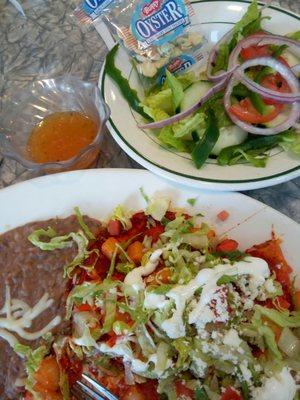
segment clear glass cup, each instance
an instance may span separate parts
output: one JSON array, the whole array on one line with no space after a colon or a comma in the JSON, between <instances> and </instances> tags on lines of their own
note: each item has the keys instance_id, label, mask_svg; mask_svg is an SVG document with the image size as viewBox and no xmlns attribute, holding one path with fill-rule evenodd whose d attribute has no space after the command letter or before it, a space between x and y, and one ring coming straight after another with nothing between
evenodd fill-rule
<instances>
[{"instance_id":1,"label":"clear glass cup","mask_svg":"<svg viewBox=\"0 0 300 400\"><path fill-rule=\"evenodd\" d=\"M103 138L103 129L109 117L110 113L109 107L105 104L99 89L95 84L83 81L70 75L51 79L40 80L34 82L28 87L22 90L18 90L12 98L4 99L2 112L0 118L0 140L1 150L4 156L14 159L28 169L38 173L50 173L78 169L83 169L91 167L95 164L100 151L101 142ZM34 127L39 123L47 116L54 113L64 111L78 111L92 118L97 124L97 133L94 141L84 148L74 157L65 161L58 162L38 163L34 162L28 158L27 149L28 139Z\"/></svg>"}]
</instances>

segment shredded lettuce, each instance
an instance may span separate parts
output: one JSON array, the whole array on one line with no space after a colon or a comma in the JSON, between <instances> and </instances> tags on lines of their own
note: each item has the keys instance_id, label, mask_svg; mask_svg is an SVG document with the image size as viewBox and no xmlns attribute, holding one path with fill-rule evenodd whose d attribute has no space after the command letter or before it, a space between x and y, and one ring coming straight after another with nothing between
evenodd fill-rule
<instances>
[{"instance_id":1,"label":"shredded lettuce","mask_svg":"<svg viewBox=\"0 0 300 400\"><path fill-rule=\"evenodd\" d=\"M300 154L300 134L295 132L294 130L291 130L282 135L282 140L279 144L284 150L292 153L299 156Z\"/></svg>"},{"instance_id":2,"label":"shredded lettuce","mask_svg":"<svg viewBox=\"0 0 300 400\"><path fill-rule=\"evenodd\" d=\"M77 244L78 252L74 259L68 264L64 267L64 277L71 277L72 273L77 266L81 266L85 259L87 259L90 254L95 251L89 251L87 250L89 243L88 239L86 237L83 233L79 231L78 233L71 232L69 236Z\"/></svg>"},{"instance_id":3,"label":"shredded lettuce","mask_svg":"<svg viewBox=\"0 0 300 400\"><path fill-rule=\"evenodd\" d=\"M116 267L116 270L126 275L136 267L135 265L128 262L126 263L118 263Z\"/></svg>"},{"instance_id":4,"label":"shredded lettuce","mask_svg":"<svg viewBox=\"0 0 300 400\"><path fill-rule=\"evenodd\" d=\"M29 235L28 239L34 246L39 248L44 251L51 251L57 249L62 249L67 248L72 246L72 240L70 240L70 235L61 236L57 236L56 231L49 226L47 230L41 229L36 230ZM43 237L51 239L49 241L45 242L40 239Z\"/></svg>"},{"instance_id":5,"label":"shredded lettuce","mask_svg":"<svg viewBox=\"0 0 300 400\"><path fill-rule=\"evenodd\" d=\"M86 282L80 285L75 286L70 293L67 299L66 306L66 318L69 319L71 315L72 309L74 303L79 304L88 304L92 306L95 298L100 297L104 293L105 293L121 284L121 282L113 280L109 280L105 279L102 283L96 283Z\"/></svg>"},{"instance_id":6,"label":"shredded lettuce","mask_svg":"<svg viewBox=\"0 0 300 400\"><path fill-rule=\"evenodd\" d=\"M172 341L172 347L174 347L178 353L178 357L176 363L176 368L183 368L187 362L188 362L193 349L192 342L187 338L180 338Z\"/></svg>"},{"instance_id":7,"label":"shredded lettuce","mask_svg":"<svg viewBox=\"0 0 300 400\"><path fill-rule=\"evenodd\" d=\"M112 328L115 334L118 335L127 334L130 330L131 329L129 325L122 321L115 321L113 324Z\"/></svg>"},{"instance_id":8,"label":"shredded lettuce","mask_svg":"<svg viewBox=\"0 0 300 400\"><path fill-rule=\"evenodd\" d=\"M117 294L115 288L114 288L112 289L111 289L106 293L104 307L105 313L105 317L102 329L102 334L108 333L112 328L113 324L115 320L117 304Z\"/></svg>"},{"instance_id":9,"label":"shredded lettuce","mask_svg":"<svg viewBox=\"0 0 300 400\"><path fill-rule=\"evenodd\" d=\"M83 217L80 211L79 207L75 207L74 210L75 213L79 224L86 237L91 240L94 240L95 238L95 237L85 222Z\"/></svg>"},{"instance_id":10,"label":"shredded lettuce","mask_svg":"<svg viewBox=\"0 0 300 400\"><path fill-rule=\"evenodd\" d=\"M146 209L146 215L150 215L154 220L161 221L165 215L168 209L169 209L170 203L169 199L161 197L157 197L150 200Z\"/></svg>"},{"instance_id":11,"label":"shredded lettuce","mask_svg":"<svg viewBox=\"0 0 300 400\"><path fill-rule=\"evenodd\" d=\"M287 311L280 311L273 309L266 308L259 305L255 305L256 311L256 317L263 316L267 317L269 319L274 322L278 325L283 328L299 328L300 326L300 311L295 311L290 313Z\"/></svg>"},{"instance_id":12,"label":"shredded lettuce","mask_svg":"<svg viewBox=\"0 0 300 400\"><path fill-rule=\"evenodd\" d=\"M174 378L171 377L169 378L159 380L157 391L160 394L164 394L166 395L168 400L177 400L177 396L174 383Z\"/></svg>"},{"instance_id":13,"label":"shredded lettuce","mask_svg":"<svg viewBox=\"0 0 300 400\"><path fill-rule=\"evenodd\" d=\"M145 325L143 324L138 324L135 329L135 333L137 338L137 340L141 348L142 352L144 356L149 358L152 354L156 353L157 348L154 342Z\"/></svg>"},{"instance_id":14,"label":"shredded lettuce","mask_svg":"<svg viewBox=\"0 0 300 400\"><path fill-rule=\"evenodd\" d=\"M38 369L42 361L48 353L49 349L47 346L43 345L34 350L30 347L22 344L18 344L14 347L14 351L21 356L26 358L25 366L27 377L25 386L26 390L30 391L35 396L34 389L35 382L34 374Z\"/></svg>"},{"instance_id":15,"label":"shredded lettuce","mask_svg":"<svg viewBox=\"0 0 300 400\"><path fill-rule=\"evenodd\" d=\"M122 205L118 205L114 210L112 215L111 218L113 220L121 221L120 222L123 228L127 230L131 228L132 226L130 219L131 217L131 213L126 210Z\"/></svg>"},{"instance_id":16,"label":"shredded lettuce","mask_svg":"<svg viewBox=\"0 0 300 400\"><path fill-rule=\"evenodd\" d=\"M174 110L175 112L183 100L184 94L183 88L181 82L170 72L166 69L166 81L172 93L172 101Z\"/></svg>"},{"instance_id":17,"label":"shredded lettuce","mask_svg":"<svg viewBox=\"0 0 300 400\"><path fill-rule=\"evenodd\" d=\"M60 370L60 379L59 383L61 394L62 392L63 400L69 400L70 398L70 394L69 379L67 374L61 367Z\"/></svg>"}]
</instances>

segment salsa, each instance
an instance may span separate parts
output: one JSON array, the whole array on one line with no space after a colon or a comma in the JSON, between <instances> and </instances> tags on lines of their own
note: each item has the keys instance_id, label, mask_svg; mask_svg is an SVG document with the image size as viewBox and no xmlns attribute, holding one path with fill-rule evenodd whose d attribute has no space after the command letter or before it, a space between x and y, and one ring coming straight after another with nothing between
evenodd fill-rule
<instances>
[{"instance_id":1,"label":"salsa","mask_svg":"<svg viewBox=\"0 0 300 400\"><path fill-rule=\"evenodd\" d=\"M93 142L96 136L98 128L97 123L90 117L82 113L75 111L69 111L54 113L46 117L38 124L34 128L29 138L27 146L27 151L30 159L37 163L58 162L69 160L75 156L84 148Z\"/></svg>"}]
</instances>

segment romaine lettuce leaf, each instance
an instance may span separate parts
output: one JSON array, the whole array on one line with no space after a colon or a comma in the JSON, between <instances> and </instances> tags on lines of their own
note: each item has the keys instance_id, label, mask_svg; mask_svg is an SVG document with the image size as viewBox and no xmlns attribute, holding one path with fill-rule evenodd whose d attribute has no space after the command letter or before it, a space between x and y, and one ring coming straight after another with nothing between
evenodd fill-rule
<instances>
[{"instance_id":1,"label":"romaine lettuce leaf","mask_svg":"<svg viewBox=\"0 0 300 400\"><path fill-rule=\"evenodd\" d=\"M162 90L145 98L144 103L144 105L149 107L151 109L158 109L165 112L165 113L169 115L173 114L174 110L173 102L172 97L172 91L170 88L166 88L168 89ZM149 115L152 117L147 111L144 106L144 111Z\"/></svg>"},{"instance_id":2,"label":"romaine lettuce leaf","mask_svg":"<svg viewBox=\"0 0 300 400\"><path fill-rule=\"evenodd\" d=\"M289 130L291 131L288 131L282 135L282 141L278 144L286 151L288 151L294 154L299 156L300 154L300 134L293 130Z\"/></svg>"},{"instance_id":3,"label":"romaine lettuce leaf","mask_svg":"<svg viewBox=\"0 0 300 400\"><path fill-rule=\"evenodd\" d=\"M180 81L170 72L166 69L166 81L168 85L172 92L172 97L173 109L175 113L177 109L181 103L184 96L184 93L182 85Z\"/></svg>"},{"instance_id":4,"label":"romaine lettuce leaf","mask_svg":"<svg viewBox=\"0 0 300 400\"><path fill-rule=\"evenodd\" d=\"M155 121L157 122L158 121L164 120L169 118L169 114L168 114L162 109L153 107L143 106L144 111Z\"/></svg>"},{"instance_id":5,"label":"romaine lettuce leaf","mask_svg":"<svg viewBox=\"0 0 300 400\"><path fill-rule=\"evenodd\" d=\"M176 150L180 152L186 152L188 151L188 147L184 140L175 137L171 126L166 126L160 130L160 133L158 134L158 138L160 142L168 147L174 148Z\"/></svg>"},{"instance_id":6,"label":"romaine lettuce leaf","mask_svg":"<svg viewBox=\"0 0 300 400\"><path fill-rule=\"evenodd\" d=\"M174 137L177 138L185 138L189 139L189 137L192 133L192 132L202 128L203 130L205 127L205 115L202 113L196 113L177 122L172 125L172 129L174 133Z\"/></svg>"}]
</instances>

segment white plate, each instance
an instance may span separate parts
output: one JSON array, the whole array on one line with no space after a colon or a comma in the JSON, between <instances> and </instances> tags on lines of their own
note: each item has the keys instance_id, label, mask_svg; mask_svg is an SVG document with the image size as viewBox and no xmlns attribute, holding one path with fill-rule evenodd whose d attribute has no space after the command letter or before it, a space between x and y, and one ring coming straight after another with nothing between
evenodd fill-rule
<instances>
[{"instance_id":1,"label":"white plate","mask_svg":"<svg viewBox=\"0 0 300 400\"><path fill-rule=\"evenodd\" d=\"M176 182L195 187L213 190L222 190L235 191L256 189L281 183L300 176L300 165L299 160L278 149L273 151L266 168L257 168L243 164L232 166L221 167L213 160L209 160L202 169L197 170L192 163L189 155L172 151L161 146L153 133L138 129L136 121L142 118L132 111L111 79L104 75L103 70L98 84L112 112L108 127L113 137L128 155L146 168L157 174ZM206 33L210 38L212 43L218 41L244 13L248 5L246 1L237 0L229 1L209 1L193 2L196 13ZM282 34L298 30L300 17L293 13L276 7L270 7L265 13L273 18L269 21L265 19L264 26L271 32ZM132 67L127 56L123 50L118 53L117 64L125 76L129 79L131 86L137 88L140 95L142 95L135 72Z\"/></svg>"},{"instance_id":2,"label":"white plate","mask_svg":"<svg viewBox=\"0 0 300 400\"><path fill-rule=\"evenodd\" d=\"M99 219L107 218L115 206L121 203L133 210L144 208L145 204L139 190L142 186L148 195L159 194L166 196L172 200L172 204L186 208L192 213L200 212L205 214L205 219L214 226L219 235L227 233L238 241L243 249L264 241L270 239L272 230L283 240L282 247L287 260L294 269L300 275L299 241L300 233L300 225L271 208L253 199L238 193L216 193L176 187L146 171L122 169L103 169L95 170L78 171L52 175L31 180L0 190L0 234L8 230L30 222L71 215L74 206L79 206L82 212ZM226 222L218 222L216 215L225 208L231 215ZM188 206L187 199L196 197L197 201L195 207Z\"/></svg>"}]
</instances>

